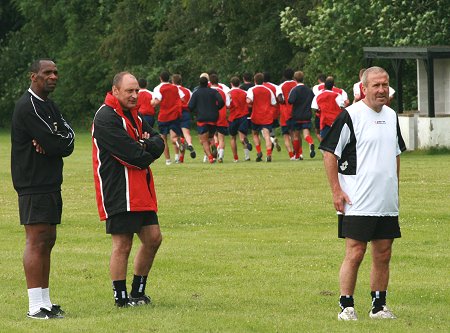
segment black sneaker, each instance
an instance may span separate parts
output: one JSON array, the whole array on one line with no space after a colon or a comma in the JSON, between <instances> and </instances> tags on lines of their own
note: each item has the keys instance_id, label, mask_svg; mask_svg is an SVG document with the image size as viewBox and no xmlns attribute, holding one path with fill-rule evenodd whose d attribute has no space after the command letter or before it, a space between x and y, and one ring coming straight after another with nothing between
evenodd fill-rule
<instances>
[{"instance_id":1,"label":"black sneaker","mask_svg":"<svg viewBox=\"0 0 450 333\"><path fill-rule=\"evenodd\" d=\"M40 310L34 314L27 313L27 317L33 319L45 320L52 319L60 319L65 318L61 315L56 314L49 310L45 308L40 308Z\"/></svg>"},{"instance_id":2,"label":"black sneaker","mask_svg":"<svg viewBox=\"0 0 450 333\"><path fill-rule=\"evenodd\" d=\"M132 297L129 298L129 302L131 306L139 306L151 304L151 299L149 296L145 295L141 296L136 298Z\"/></svg>"},{"instance_id":3,"label":"black sneaker","mask_svg":"<svg viewBox=\"0 0 450 333\"><path fill-rule=\"evenodd\" d=\"M194 159L195 157L196 159L196 153L192 145L188 145L187 149L190 151L190 157Z\"/></svg>"},{"instance_id":4,"label":"black sneaker","mask_svg":"<svg viewBox=\"0 0 450 333\"><path fill-rule=\"evenodd\" d=\"M257 156L255 161L257 162L261 162L262 160L262 152L258 153L257 152Z\"/></svg>"},{"instance_id":5,"label":"black sneaker","mask_svg":"<svg viewBox=\"0 0 450 333\"><path fill-rule=\"evenodd\" d=\"M266 158L266 162L271 162L272 161L272 157L271 156L267 156Z\"/></svg>"},{"instance_id":6,"label":"black sneaker","mask_svg":"<svg viewBox=\"0 0 450 333\"><path fill-rule=\"evenodd\" d=\"M246 147L249 151L252 151L253 146L252 145L249 141L247 137L244 138L244 143Z\"/></svg>"},{"instance_id":7,"label":"black sneaker","mask_svg":"<svg viewBox=\"0 0 450 333\"><path fill-rule=\"evenodd\" d=\"M313 158L314 158L316 154L315 152L315 148L314 144L311 144L310 147L310 157Z\"/></svg>"},{"instance_id":8,"label":"black sneaker","mask_svg":"<svg viewBox=\"0 0 450 333\"><path fill-rule=\"evenodd\" d=\"M51 310L50 310L53 314L57 315L61 315L61 316L65 314L65 311L62 310L60 306L61 305L56 304L52 304Z\"/></svg>"},{"instance_id":9,"label":"black sneaker","mask_svg":"<svg viewBox=\"0 0 450 333\"><path fill-rule=\"evenodd\" d=\"M125 308L135 306L133 305L128 301L130 300L128 300L124 302L118 302L116 301L114 305L119 308Z\"/></svg>"}]
</instances>

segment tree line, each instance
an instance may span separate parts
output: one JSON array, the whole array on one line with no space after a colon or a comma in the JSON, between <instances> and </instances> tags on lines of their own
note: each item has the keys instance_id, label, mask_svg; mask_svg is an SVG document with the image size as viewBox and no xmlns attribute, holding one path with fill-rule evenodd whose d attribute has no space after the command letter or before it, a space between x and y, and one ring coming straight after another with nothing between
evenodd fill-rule
<instances>
[{"instance_id":1,"label":"tree line","mask_svg":"<svg viewBox=\"0 0 450 333\"><path fill-rule=\"evenodd\" d=\"M89 1L75 0L7 0L0 3L0 127L8 127L16 100L29 85L28 68L32 61L38 57L51 58L56 61L60 75L59 86L51 96L60 106L67 119L77 125L87 125L103 100L105 92L110 89L112 78L118 71L127 70L148 80L151 89L159 83L158 75L162 70L182 74L184 86L196 87L200 73L215 70L221 81L227 83L232 76L248 72L269 71L275 83L280 83L285 67L304 70L307 84L315 85L317 73L335 76L336 84L351 94L352 84L358 80L359 69L365 66L362 46L418 46L443 45L450 40L450 13L447 0L357 0L289 0L151 0L118 1L108 0ZM404 100L406 109L416 107L416 65L414 61L407 61L404 82ZM377 62L393 74L390 62Z\"/></svg>"}]
</instances>

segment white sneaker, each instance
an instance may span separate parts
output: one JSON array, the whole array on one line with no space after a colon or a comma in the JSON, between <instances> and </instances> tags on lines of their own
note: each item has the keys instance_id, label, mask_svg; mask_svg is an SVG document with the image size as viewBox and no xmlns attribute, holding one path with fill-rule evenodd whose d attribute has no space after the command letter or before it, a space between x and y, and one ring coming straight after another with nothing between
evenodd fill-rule
<instances>
[{"instance_id":1,"label":"white sneaker","mask_svg":"<svg viewBox=\"0 0 450 333\"><path fill-rule=\"evenodd\" d=\"M358 319L354 307L347 307L338 314L338 320L347 321L353 321Z\"/></svg>"},{"instance_id":2,"label":"white sneaker","mask_svg":"<svg viewBox=\"0 0 450 333\"><path fill-rule=\"evenodd\" d=\"M172 163L170 159L169 159L165 161L166 165L171 165L171 163Z\"/></svg>"},{"instance_id":3,"label":"white sneaker","mask_svg":"<svg viewBox=\"0 0 450 333\"><path fill-rule=\"evenodd\" d=\"M203 163L207 163L208 161L208 156L204 155L203 162Z\"/></svg>"},{"instance_id":4,"label":"white sneaker","mask_svg":"<svg viewBox=\"0 0 450 333\"><path fill-rule=\"evenodd\" d=\"M381 310L374 314L372 311L372 309L369 313L369 317L373 319L395 319L397 318L386 305L384 307L383 305L383 310Z\"/></svg>"}]
</instances>

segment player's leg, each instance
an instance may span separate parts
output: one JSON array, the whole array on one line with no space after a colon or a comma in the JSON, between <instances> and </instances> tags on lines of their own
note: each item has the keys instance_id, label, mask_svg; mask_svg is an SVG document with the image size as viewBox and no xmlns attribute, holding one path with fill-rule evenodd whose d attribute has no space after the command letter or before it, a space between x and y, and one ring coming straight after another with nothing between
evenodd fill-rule
<instances>
[{"instance_id":1,"label":"player's leg","mask_svg":"<svg viewBox=\"0 0 450 333\"><path fill-rule=\"evenodd\" d=\"M44 308L51 310L51 304L45 304L43 297L43 288L48 292L51 256L51 252L56 240L56 225L40 223L36 224L25 225L26 243L23 258L23 264L26 280L29 299L29 309L28 316L32 316L37 314Z\"/></svg>"},{"instance_id":2,"label":"player's leg","mask_svg":"<svg viewBox=\"0 0 450 333\"><path fill-rule=\"evenodd\" d=\"M340 290L340 299L339 301L342 312L338 315L338 319L343 320L357 320L356 314L354 311L354 302L353 297L356 284L358 271L367 247L367 242L360 241L349 238L345 238L345 243L346 247L345 252L345 256L339 272Z\"/></svg>"},{"instance_id":3,"label":"player's leg","mask_svg":"<svg viewBox=\"0 0 450 333\"><path fill-rule=\"evenodd\" d=\"M309 145L310 153L310 157L313 158L315 157L315 147L313 139L311 136L310 129L308 128L303 128L303 136L305 140Z\"/></svg>"},{"instance_id":4,"label":"player's leg","mask_svg":"<svg viewBox=\"0 0 450 333\"><path fill-rule=\"evenodd\" d=\"M134 274L131 293L130 294L130 303L133 305L143 305L148 304L152 301L149 296L145 295L145 290L147 283L147 279L155 257L162 241L162 237L159 226L158 224L144 225L138 234L141 241L141 244L134 259ZM155 217L157 221L156 213L151 212Z\"/></svg>"},{"instance_id":5,"label":"player's leg","mask_svg":"<svg viewBox=\"0 0 450 333\"><path fill-rule=\"evenodd\" d=\"M260 162L262 161L262 157L261 144L259 136L259 129L257 130L253 129L252 132L253 141L255 145L255 147L257 154L256 162Z\"/></svg>"},{"instance_id":6,"label":"player's leg","mask_svg":"<svg viewBox=\"0 0 450 333\"><path fill-rule=\"evenodd\" d=\"M266 153L267 155L266 160L267 162L271 162L272 158L272 143L270 133L270 129L266 128L263 128L262 130L262 134L265 141Z\"/></svg>"},{"instance_id":7,"label":"player's leg","mask_svg":"<svg viewBox=\"0 0 450 333\"><path fill-rule=\"evenodd\" d=\"M372 256L371 281L370 281L372 301L372 309L370 313L370 318L381 319L396 319L395 315L386 307L386 298L389 279L389 267L392 250L393 239L378 239L371 241Z\"/></svg>"},{"instance_id":8,"label":"player's leg","mask_svg":"<svg viewBox=\"0 0 450 333\"><path fill-rule=\"evenodd\" d=\"M296 160L297 159L303 160L302 149L302 143L300 133L301 132L297 129L295 129L291 131L292 135L293 147Z\"/></svg>"},{"instance_id":9,"label":"player's leg","mask_svg":"<svg viewBox=\"0 0 450 333\"><path fill-rule=\"evenodd\" d=\"M239 158L238 157L237 148L236 139L236 135L231 135L230 140L230 145L232 152L234 161L237 162Z\"/></svg>"},{"instance_id":10,"label":"player's leg","mask_svg":"<svg viewBox=\"0 0 450 333\"><path fill-rule=\"evenodd\" d=\"M179 150L180 144L180 140L179 142L180 137L178 131L175 130L171 128L169 134L170 132L170 139L174 148L175 156L174 158L176 163L178 163L179 159L180 149ZM180 131L181 133L181 130Z\"/></svg>"},{"instance_id":11,"label":"player's leg","mask_svg":"<svg viewBox=\"0 0 450 333\"><path fill-rule=\"evenodd\" d=\"M111 234L112 242L112 248L110 260L110 276L112 281L116 306L122 307L128 305L128 296L126 286L126 280L128 260L132 246L133 238L133 234Z\"/></svg>"}]
</instances>

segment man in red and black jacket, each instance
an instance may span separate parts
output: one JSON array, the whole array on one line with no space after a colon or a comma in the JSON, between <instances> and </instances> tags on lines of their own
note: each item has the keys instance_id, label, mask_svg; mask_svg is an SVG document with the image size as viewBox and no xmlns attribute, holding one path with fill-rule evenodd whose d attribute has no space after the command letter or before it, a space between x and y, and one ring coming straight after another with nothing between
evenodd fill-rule
<instances>
[{"instance_id":1,"label":"man in red and black jacket","mask_svg":"<svg viewBox=\"0 0 450 333\"><path fill-rule=\"evenodd\" d=\"M150 304L150 299L145 293L147 277L162 239L157 214L157 203L152 172L149 166L164 152L164 143L158 132L154 131L136 110L137 99L139 88L136 78L128 72L121 72L114 77L112 91L106 95L104 103L95 114L92 128L93 146L93 161L94 177L98 210L101 220L106 220L106 232L112 236L113 245L110 263L110 272L113 285L116 307ZM134 233L138 234L141 244L134 261L134 276L130 296L128 297L126 285L127 265L132 245Z\"/></svg>"}]
</instances>

